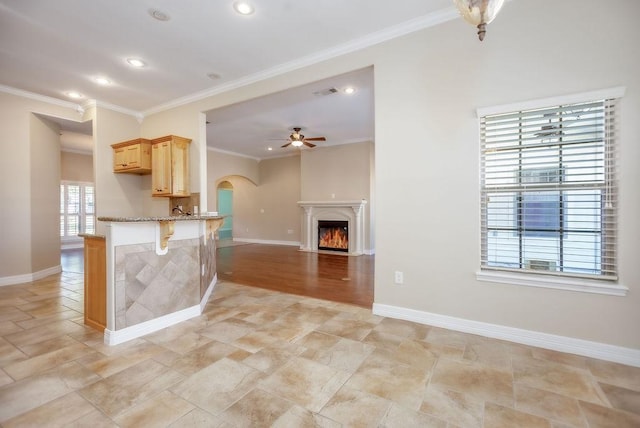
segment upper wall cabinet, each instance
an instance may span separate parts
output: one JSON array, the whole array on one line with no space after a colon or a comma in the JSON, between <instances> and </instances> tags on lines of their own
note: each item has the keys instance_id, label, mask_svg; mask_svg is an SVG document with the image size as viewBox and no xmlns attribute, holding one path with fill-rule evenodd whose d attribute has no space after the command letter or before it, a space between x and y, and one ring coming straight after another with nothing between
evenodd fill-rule
<instances>
[{"instance_id":1,"label":"upper wall cabinet","mask_svg":"<svg viewBox=\"0 0 640 428\"><path fill-rule=\"evenodd\" d=\"M191 140L186 138L170 135L151 140L152 148L152 196L170 197L190 195L190 184L189 179L190 175L189 166L190 155L189 150Z\"/></svg>"},{"instance_id":2,"label":"upper wall cabinet","mask_svg":"<svg viewBox=\"0 0 640 428\"><path fill-rule=\"evenodd\" d=\"M113 169L115 173L151 174L151 141L146 139L139 138L111 145L113 150Z\"/></svg>"}]
</instances>

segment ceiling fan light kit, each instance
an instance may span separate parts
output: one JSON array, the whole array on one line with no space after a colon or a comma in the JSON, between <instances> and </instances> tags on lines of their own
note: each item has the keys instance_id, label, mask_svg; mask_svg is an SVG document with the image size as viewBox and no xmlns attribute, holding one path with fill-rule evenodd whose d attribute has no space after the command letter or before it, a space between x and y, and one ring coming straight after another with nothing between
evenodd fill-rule
<instances>
[{"instance_id":1,"label":"ceiling fan light kit","mask_svg":"<svg viewBox=\"0 0 640 428\"><path fill-rule=\"evenodd\" d=\"M305 138L300 132L302 128L298 127L294 127L293 132L289 137L289 141L285 144L280 147L285 148L291 145L295 147L300 147L304 145L310 148L316 147L316 144L311 143L310 141L326 141L326 137L319 137Z\"/></svg>"},{"instance_id":2,"label":"ceiling fan light kit","mask_svg":"<svg viewBox=\"0 0 640 428\"><path fill-rule=\"evenodd\" d=\"M484 39L486 32L486 25L493 21L503 6L504 0L453 0L454 3L461 15L467 22L477 27L479 40L481 41Z\"/></svg>"}]
</instances>

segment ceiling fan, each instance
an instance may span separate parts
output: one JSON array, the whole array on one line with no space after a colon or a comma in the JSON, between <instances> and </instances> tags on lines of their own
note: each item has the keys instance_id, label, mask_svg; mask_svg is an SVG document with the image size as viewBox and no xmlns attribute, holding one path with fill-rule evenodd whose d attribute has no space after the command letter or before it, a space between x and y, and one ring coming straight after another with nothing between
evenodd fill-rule
<instances>
[{"instance_id":1,"label":"ceiling fan","mask_svg":"<svg viewBox=\"0 0 640 428\"><path fill-rule=\"evenodd\" d=\"M311 149L317 145L309 142L312 141L326 141L326 137L320 137L306 138L304 135L300 134L301 128L295 127L293 128L293 132L289 137L289 141L281 147L284 148L289 147L287 146L292 145L295 147L299 147L303 145L303 144Z\"/></svg>"}]
</instances>

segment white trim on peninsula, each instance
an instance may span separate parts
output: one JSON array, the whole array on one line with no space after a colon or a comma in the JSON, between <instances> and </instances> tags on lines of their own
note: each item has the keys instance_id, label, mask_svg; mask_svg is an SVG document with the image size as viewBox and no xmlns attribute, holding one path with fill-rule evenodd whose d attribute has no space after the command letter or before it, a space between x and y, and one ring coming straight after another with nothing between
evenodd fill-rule
<instances>
[{"instance_id":1,"label":"white trim on peninsula","mask_svg":"<svg viewBox=\"0 0 640 428\"><path fill-rule=\"evenodd\" d=\"M199 304L182 310L122 329L116 330L104 329L104 343L107 345L117 345L128 341L157 331L196 317L201 315L210 297L217 282L217 273L211 282Z\"/></svg>"},{"instance_id":2,"label":"white trim on peninsula","mask_svg":"<svg viewBox=\"0 0 640 428\"><path fill-rule=\"evenodd\" d=\"M175 312L147 321L128 327L122 329L114 330L104 329L104 343L107 345L117 345L136 338L155 332L159 330L201 315L201 306L200 304Z\"/></svg>"},{"instance_id":3,"label":"white trim on peninsula","mask_svg":"<svg viewBox=\"0 0 640 428\"><path fill-rule=\"evenodd\" d=\"M610 361L631 366L640 367L640 349L629 348L563 336L470 320L427 312L383 304L374 303L372 310L373 314L458 331L547 349Z\"/></svg>"}]
</instances>

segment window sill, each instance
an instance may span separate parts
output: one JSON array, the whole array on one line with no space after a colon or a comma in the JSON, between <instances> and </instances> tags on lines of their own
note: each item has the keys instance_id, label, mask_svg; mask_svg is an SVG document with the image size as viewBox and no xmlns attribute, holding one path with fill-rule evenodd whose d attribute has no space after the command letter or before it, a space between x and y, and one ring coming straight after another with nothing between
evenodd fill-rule
<instances>
[{"instance_id":1,"label":"window sill","mask_svg":"<svg viewBox=\"0 0 640 428\"><path fill-rule=\"evenodd\" d=\"M476 272L476 279L480 281L486 281L517 285L547 288L562 290L618 296L627 296L628 288L622 285L605 281L576 278L569 278L547 275L539 275L527 273L519 273L488 270Z\"/></svg>"}]
</instances>

